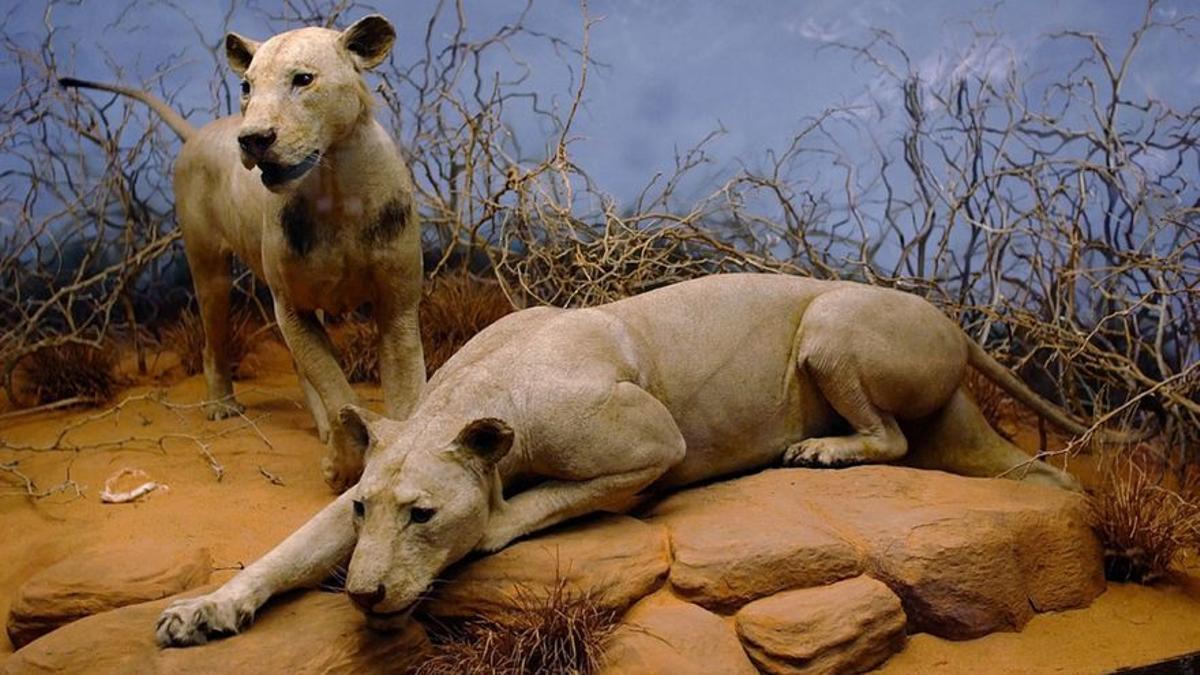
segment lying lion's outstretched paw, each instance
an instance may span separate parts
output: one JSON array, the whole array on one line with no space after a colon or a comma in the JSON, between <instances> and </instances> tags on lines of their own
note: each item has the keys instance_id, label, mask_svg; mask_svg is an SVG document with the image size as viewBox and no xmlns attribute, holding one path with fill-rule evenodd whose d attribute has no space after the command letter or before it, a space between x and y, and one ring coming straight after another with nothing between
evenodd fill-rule
<instances>
[{"instance_id":1,"label":"lying lion's outstretched paw","mask_svg":"<svg viewBox=\"0 0 1200 675\"><path fill-rule=\"evenodd\" d=\"M784 466L807 467L837 467L850 465L860 462L858 454L850 444L848 439L837 437L810 438L791 445L785 450L783 457Z\"/></svg>"},{"instance_id":2,"label":"lying lion's outstretched paw","mask_svg":"<svg viewBox=\"0 0 1200 675\"><path fill-rule=\"evenodd\" d=\"M253 620L253 608L232 599L219 597L216 592L208 595L175 601L163 611L156 624L156 641L162 647L181 647L204 644L212 637L235 634Z\"/></svg>"},{"instance_id":3,"label":"lying lion's outstretched paw","mask_svg":"<svg viewBox=\"0 0 1200 675\"><path fill-rule=\"evenodd\" d=\"M230 397L219 401L213 401L205 404L204 408L207 419L212 421L224 419L241 415L245 410L245 406Z\"/></svg>"},{"instance_id":4,"label":"lying lion's outstretched paw","mask_svg":"<svg viewBox=\"0 0 1200 675\"><path fill-rule=\"evenodd\" d=\"M322 474L329 487L339 494L356 484L361 476L363 469L363 461L353 461L345 457L345 453L337 453L331 448L329 453L322 460Z\"/></svg>"}]
</instances>

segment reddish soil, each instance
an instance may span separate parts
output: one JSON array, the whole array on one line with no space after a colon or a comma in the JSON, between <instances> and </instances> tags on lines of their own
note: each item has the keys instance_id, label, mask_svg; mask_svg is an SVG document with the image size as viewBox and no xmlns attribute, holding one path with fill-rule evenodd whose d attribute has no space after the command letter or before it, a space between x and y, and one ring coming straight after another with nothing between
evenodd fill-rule
<instances>
[{"instance_id":1,"label":"reddish soil","mask_svg":"<svg viewBox=\"0 0 1200 675\"><path fill-rule=\"evenodd\" d=\"M183 540L208 547L218 568L215 580L226 580L238 564L254 560L327 503L332 496L320 477L319 460L323 452L297 386L286 352L277 343L265 342L251 357L248 370L257 374L236 384L238 394L258 432L243 418L208 423L198 408L172 410L151 401L132 402L117 414L83 425L66 436L67 444L83 446L134 438L155 439L174 433L161 443L124 440L115 447L41 451L0 450L2 460L19 459L19 469L44 490L70 477L82 487L81 497L70 491L34 501L26 497L23 485L0 473L0 617L6 616L13 593L31 574L73 552L97 544L144 547ZM1200 650L1200 572L1179 576L1174 583L1151 588L1115 584L1088 609L1038 616L1020 633L997 634L966 642L951 642L924 635L912 636L906 649L883 668L891 672L1098 672ZM49 444L66 425L98 412L74 410L0 419L0 441L10 446ZM169 354L153 365L154 374L125 389L116 399L162 390L170 403L189 405L203 398L202 377L183 377ZM169 488L131 504L105 505L97 497L107 478L125 467L141 469ZM225 470L219 482L194 441L186 436L211 439L209 451ZM378 410L381 398L377 387L359 387L364 402ZM0 635L0 666L13 647ZM1019 441L1037 443L1036 433L1019 433ZM284 486L272 484L260 469L283 480Z\"/></svg>"}]
</instances>

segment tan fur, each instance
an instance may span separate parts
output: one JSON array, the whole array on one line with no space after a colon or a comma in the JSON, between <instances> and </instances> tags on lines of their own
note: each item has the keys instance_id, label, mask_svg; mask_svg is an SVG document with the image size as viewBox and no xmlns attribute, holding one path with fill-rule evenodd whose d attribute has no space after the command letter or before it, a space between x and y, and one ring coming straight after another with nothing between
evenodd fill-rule
<instances>
[{"instance_id":1,"label":"tan fur","mask_svg":"<svg viewBox=\"0 0 1200 675\"><path fill-rule=\"evenodd\" d=\"M494 551L521 536L589 512L616 506L645 491L668 489L775 464L825 466L875 462L902 462L974 476L1006 475L1076 490L1079 485L1070 475L1027 456L990 429L962 390L966 366L980 358L957 326L924 300L904 293L855 284L770 275L726 275L683 283L590 310L529 309L502 319L472 340L437 372L409 419L394 422L354 407L343 409L337 443L368 457L361 482L269 554L212 594L172 605L158 621L158 640L165 645L193 644L215 631L238 631L270 595L316 581L353 549L345 589L367 614L368 624L382 627L404 619L438 573L473 550Z\"/></svg>"},{"instance_id":2,"label":"tan fur","mask_svg":"<svg viewBox=\"0 0 1200 675\"><path fill-rule=\"evenodd\" d=\"M331 414L356 400L318 318L318 312L343 313L371 302L381 338L381 376L388 415L402 419L412 407L424 382L424 366L416 319L422 278L419 225L411 176L389 133L374 120L362 71L380 63L393 45L394 31L384 18L370 15L341 32L322 28L304 28L280 34L260 44L236 34L227 35L226 46L231 67L251 85L241 100L242 115L218 120L196 131L151 95L112 86L64 79L67 86L90 86L128 94L150 103L186 141L174 171L176 210L198 296L206 337L204 364L210 420L241 412L242 406L234 400L227 347L231 254L239 257L272 291L278 323L296 362L304 393L323 440L329 438ZM361 457L344 455L333 445L323 463L327 483L341 492L361 474ZM260 156L239 147L239 137L270 131L276 140ZM306 167L306 159L315 162L303 175L268 185L266 168ZM311 83L298 87L294 78L301 72L314 76Z\"/></svg>"}]
</instances>

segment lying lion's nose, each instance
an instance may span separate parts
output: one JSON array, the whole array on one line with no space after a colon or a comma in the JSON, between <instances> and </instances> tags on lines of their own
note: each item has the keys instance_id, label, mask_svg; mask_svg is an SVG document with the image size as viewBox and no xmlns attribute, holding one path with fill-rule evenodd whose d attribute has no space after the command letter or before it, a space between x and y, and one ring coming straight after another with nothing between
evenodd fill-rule
<instances>
[{"instance_id":1,"label":"lying lion's nose","mask_svg":"<svg viewBox=\"0 0 1200 675\"><path fill-rule=\"evenodd\" d=\"M346 591L352 600L352 601L364 610L369 610L379 603L384 599L386 591L383 584L379 584L375 590L366 593Z\"/></svg>"},{"instance_id":2,"label":"lying lion's nose","mask_svg":"<svg viewBox=\"0 0 1200 675\"><path fill-rule=\"evenodd\" d=\"M271 129L245 132L238 136L238 143L243 150L254 157L259 157L268 150L277 138L275 130Z\"/></svg>"}]
</instances>

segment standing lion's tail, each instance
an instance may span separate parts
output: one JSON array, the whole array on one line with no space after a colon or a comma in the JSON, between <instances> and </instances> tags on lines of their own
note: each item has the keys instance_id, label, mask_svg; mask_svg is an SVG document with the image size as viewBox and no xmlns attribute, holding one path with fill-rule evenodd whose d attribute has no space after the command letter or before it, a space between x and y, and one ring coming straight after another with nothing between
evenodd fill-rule
<instances>
[{"instance_id":1,"label":"standing lion's tail","mask_svg":"<svg viewBox=\"0 0 1200 675\"><path fill-rule=\"evenodd\" d=\"M965 338L968 345L970 364L1013 397L1033 410L1039 415L1072 434L1079 435L1085 433L1091 426L1071 416L1064 410L1038 395L1008 369L994 359L978 344L970 338ZM1153 424L1143 429L1133 433L1102 430L1098 435L1100 440L1111 443L1135 443L1146 440L1155 435L1159 431Z\"/></svg>"},{"instance_id":2,"label":"standing lion's tail","mask_svg":"<svg viewBox=\"0 0 1200 675\"><path fill-rule=\"evenodd\" d=\"M181 115L162 100L148 92L118 85L93 82L64 76L57 81L61 86L69 88L88 88L106 91L130 97L147 105L185 142L197 134L196 128L186 121Z\"/></svg>"}]
</instances>

